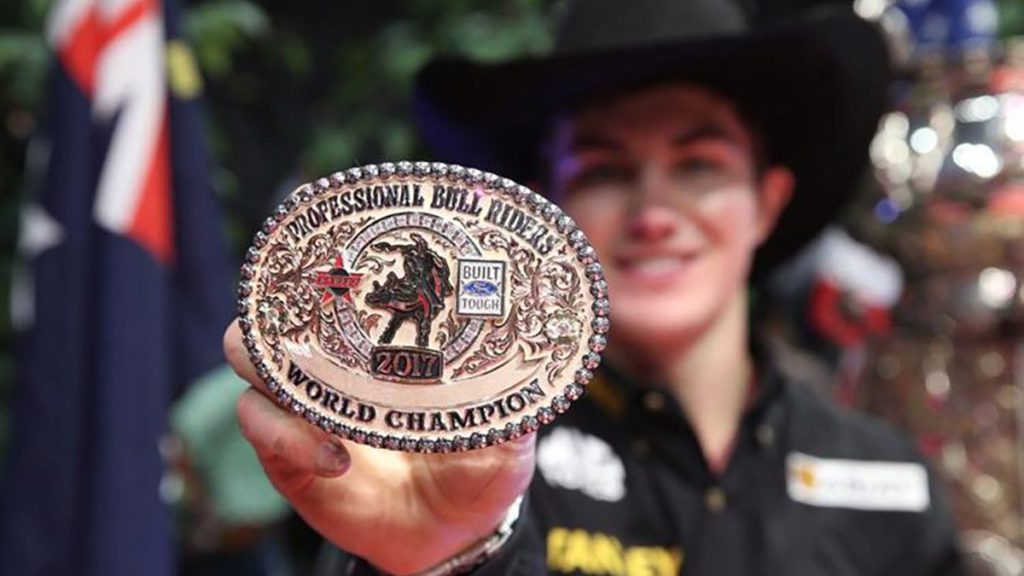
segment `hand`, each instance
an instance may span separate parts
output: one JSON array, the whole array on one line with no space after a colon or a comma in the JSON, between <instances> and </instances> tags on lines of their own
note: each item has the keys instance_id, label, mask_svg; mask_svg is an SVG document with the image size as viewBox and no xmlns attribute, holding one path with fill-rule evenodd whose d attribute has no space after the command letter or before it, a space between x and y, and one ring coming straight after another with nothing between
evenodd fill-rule
<instances>
[{"instance_id":1,"label":"hand","mask_svg":"<svg viewBox=\"0 0 1024 576\"><path fill-rule=\"evenodd\" d=\"M526 490L534 469L534 434L494 447L457 454L408 454L377 449L338 439L279 407L261 393L263 384L249 360L236 322L229 327L224 338L225 355L237 373L255 387L242 394L236 407L243 433L253 446L270 481L313 528L336 545L395 575L411 574L431 567L465 550L494 531L514 500Z\"/></svg>"}]
</instances>

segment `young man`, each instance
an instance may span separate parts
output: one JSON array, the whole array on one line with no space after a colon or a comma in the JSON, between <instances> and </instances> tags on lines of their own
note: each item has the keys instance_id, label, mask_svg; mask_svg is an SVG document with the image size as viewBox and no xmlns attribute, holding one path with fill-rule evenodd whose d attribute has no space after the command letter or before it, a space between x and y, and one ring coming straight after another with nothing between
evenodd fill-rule
<instances>
[{"instance_id":1,"label":"young man","mask_svg":"<svg viewBox=\"0 0 1024 576\"><path fill-rule=\"evenodd\" d=\"M444 158L537 182L573 216L602 257L614 307L607 361L585 400L535 437L477 452L454 455L406 455L336 442L251 390L239 401L239 418L273 482L310 524L351 556L343 555L324 574L421 573L670 575L947 575L961 573L953 528L940 491L909 442L864 417L841 412L785 377L748 337L748 277L761 274L820 230L854 185L884 99L887 76L885 49L877 30L845 11L825 11L785 25L749 31L735 6L721 0L586 0L569 5L556 56L485 67L457 61L435 63L421 75L420 114L427 136ZM258 384L233 327L226 336L226 351L237 371Z\"/></svg>"}]
</instances>

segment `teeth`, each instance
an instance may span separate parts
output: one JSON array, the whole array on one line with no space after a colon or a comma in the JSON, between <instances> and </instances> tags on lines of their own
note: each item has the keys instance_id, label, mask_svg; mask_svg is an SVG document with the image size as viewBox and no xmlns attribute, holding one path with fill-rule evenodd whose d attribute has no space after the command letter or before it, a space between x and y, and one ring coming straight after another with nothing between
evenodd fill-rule
<instances>
[{"instance_id":1,"label":"teeth","mask_svg":"<svg viewBox=\"0 0 1024 576\"><path fill-rule=\"evenodd\" d=\"M630 263L630 267L635 271L647 274L657 274L669 272L679 268L681 264L678 258L672 257L651 257L637 260Z\"/></svg>"}]
</instances>

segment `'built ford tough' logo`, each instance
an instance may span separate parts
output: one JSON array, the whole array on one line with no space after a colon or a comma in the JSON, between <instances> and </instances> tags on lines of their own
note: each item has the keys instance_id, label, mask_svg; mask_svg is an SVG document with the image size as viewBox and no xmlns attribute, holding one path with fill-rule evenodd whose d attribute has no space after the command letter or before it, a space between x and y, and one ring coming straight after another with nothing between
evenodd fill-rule
<instances>
[{"instance_id":1,"label":"'built ford tough' logo","mask_svg":"<svg viewBox=\"0 0 1024 576\"><path fill-rule=\"evenodd\" d=\"M505 276L505 262L496 261L463 259L458 262L458 294L456 311L459 315L472 317L477 316L499 317L504 316Z\"/></svg>"}]
</instances>

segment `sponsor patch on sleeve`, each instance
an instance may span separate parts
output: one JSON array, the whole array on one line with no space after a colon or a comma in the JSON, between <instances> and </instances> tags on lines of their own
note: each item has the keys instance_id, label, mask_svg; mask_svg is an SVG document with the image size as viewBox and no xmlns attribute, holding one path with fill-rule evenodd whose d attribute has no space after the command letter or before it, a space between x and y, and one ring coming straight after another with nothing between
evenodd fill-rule
<instances>
[{"instance_id":1,"label":"sponsor patch on sleeve","mask_svg":"<svg viewBox=\"0 0 1024 576\"><path fill-rule=\"evenodd\" d=\"M930 499L927 471L922 464L910 462L867 461L822 458L794 452L787 456L787 489L789 497L794 501L813 506L856 509L861 510L919 512L929 509Z\"/></svg>"}]
</instances>

